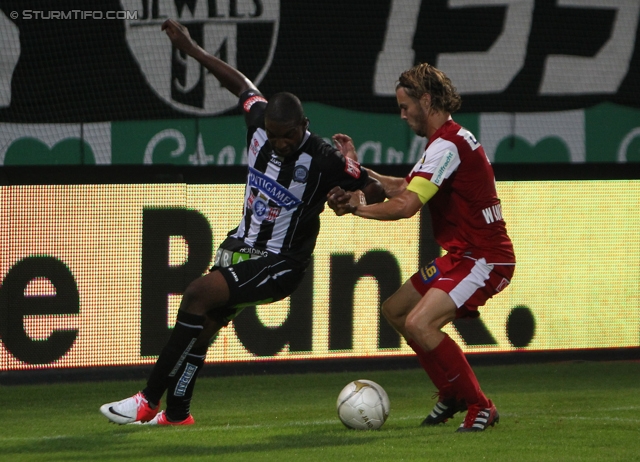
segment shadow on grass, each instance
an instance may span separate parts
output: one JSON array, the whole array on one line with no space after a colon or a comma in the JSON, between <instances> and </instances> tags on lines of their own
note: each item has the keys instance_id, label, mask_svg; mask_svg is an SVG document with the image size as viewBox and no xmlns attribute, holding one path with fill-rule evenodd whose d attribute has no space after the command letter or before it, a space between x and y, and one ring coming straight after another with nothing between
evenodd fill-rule
<instances>
[{"instance_id":1,"label":"shadow on grass","mask_svg":"<svg viewBox=\"0 0 640 462\"><path fill-rule=\"evenodd\" d=\"M66 436L38 438L26 438L22 440L4 441L1 454L11 460L12 456L46 460L98 460L107 458L132 459L174 457L203 457L229 454L274 453L281 451L368 445L375 441L396 437L393 432L360 432L345 430L319 430L309 434L302 433L262 436L262 441L248 441L236 444L215 444L220 435L216 432L207 433L202 431L196 439L191 433L185 439L171 429L154 429L147 441L140 439L142 429L127 428L126 430L112 433L94 434L82 436ZM165 437L161 434L166 431Z\"/></svg>"}]
</instances>

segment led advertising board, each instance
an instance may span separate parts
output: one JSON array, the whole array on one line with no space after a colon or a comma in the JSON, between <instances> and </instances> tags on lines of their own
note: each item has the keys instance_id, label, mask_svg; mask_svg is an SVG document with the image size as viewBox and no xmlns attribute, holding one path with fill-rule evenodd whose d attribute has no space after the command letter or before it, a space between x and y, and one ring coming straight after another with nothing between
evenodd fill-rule
<instances>
[{"instance_id":1,"label":"led advertising board","mask_svg":"<svg viewBox=\"0 0 640 462\"><path fill-rule=\"evenodd\" d=\"M0 186L0 372L23 370L152 365L168 337L185 286L210 268L217 247L239 221L243 185L165 184L22 185ZM445 328L467 353L500 353L638 347L640 340L640 180L577 180L573 181L505 181L497 183L508 230L514 242L518 262L511 286L481 309L481 318L471 326L462 322ZM376 222L351 216L337 217L328 208L322 215L322 228L312 263L300 288L290 297L274 304L248 308L220 333L208 351L207 362L224 364L272 361L375 358L413 355L412 351L379 315L379 305L419 268L420 240L430 240L418 217L394 222Z\"/></svg>"}]
</instances>

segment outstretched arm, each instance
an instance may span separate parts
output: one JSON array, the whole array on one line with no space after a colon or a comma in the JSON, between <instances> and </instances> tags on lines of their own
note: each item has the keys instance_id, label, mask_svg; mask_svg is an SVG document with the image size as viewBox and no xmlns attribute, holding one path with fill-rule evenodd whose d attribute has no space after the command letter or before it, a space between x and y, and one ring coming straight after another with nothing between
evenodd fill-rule
<instances>
[{"instance_id":1,"label":"outstretched arm","mask_svg":"<svg viewBox=\"0 0 640 462\"><path fill-rule=\"evenodd\" d=\"M357 204L353 204L355 202L352 198L352 203L351 213L360 217L378 220L398 220L412 217L422 208L424 204L416 193L412 191L407 190L385 202L372 204L367 204L366 201L359 200ZM358 195L359 191L355 191L354 195Z\"/></svg>"},{"instance_id":2,"label":"outstretched arm","mask_svg":"<svg viewBox=\"0 0 640 462\"><path fill-rule=\"evenodd\" d=\"M364 205L384 202L386 198L382 185L376 179L369 178L364 187L359 191L348 192L339 186L334 187L327 195L328 203L329 207L335 212L338 217L349 213L353 213L356 207L353 205L357 202Z\"/></svg>"},{"instance_id":3,"label":"outstretched arm","mask_svg":"<svg viewBox=\"0 0 640 462\"><path fill-rule=\"evenodd\" d=\"M361 191L347 192L338 187L332 189L328 194L328 203L338 216L349 213L366 218L380 220L395 220L412 217L438 192L439 188L427 179L420 176L414 176L409 185L403 188L402 192L384 202L370 203Z\"/></svg>"},{"instance_id":4,"label":"outstretched arm","mask_svg":"<svg viewBox=\"0 0 640 462\"><path fill-rule=\"evenodd\" d=\"M406 188L407 184L404 178L395 177L382 175L368 168L366 168L370 178L377 180L382 185L386 197L391 198L403 192ZM352 138L348 135L340 133L333 135L332 139L336 147L344 156L352 159L358 161L357 153Z\"/></svg>"},{"instance_id":5,"label":"outstretched arm","mask_svg":"<svg viewBox=\"0 0 640 462\"><path fill-rule=\"evenodd\" d=\"M366 167L369 177L376 179L382 184L384 190L387 197L392 198L399 195L404 192L408 184L404 178L382 175Z\"/></svg>"},{"instance_id":6,"label":"outstretched arm","mask_svg":"<svg viewBox=\"0 0 640 462\"><path fill-rule=\"evenodd\" d=\"M347 192L337 186L328 193L328 205L335 211L336 215L341 216L350 213L360 217L378 220L396 220L413 217L421 208L424 204L417 193L407 190L402 193L384 202L373 203L369 203L362 191Z\"/></svg>"},{"instance_id":7,"label":"outstretched arm","mask_svg":"<svg viewBox=\"0 0 640 462\"><path fill-rule=\"evenodd\" d=\"M178 49L197 60L215 76L225 88L235 95L238 96L246 90L258 90L254 83L239 71L218 58L210 54L199 46L191 38L186 27L172 19L168 19L162 25L162 29L176 47Z\"/></svg>"},{"instance_id":8,"label":"outstretched arm","mask_svg":"<svg viewBox=\"0 0 640 462\"><path fill-rule=\"evenodd\" d=\"M370 177L365 185L361 190L364 196L365 200L367 204L379 203L385 201L386 197L384 189L381 183L374 178Z\"/></svg>"}]
</instances>

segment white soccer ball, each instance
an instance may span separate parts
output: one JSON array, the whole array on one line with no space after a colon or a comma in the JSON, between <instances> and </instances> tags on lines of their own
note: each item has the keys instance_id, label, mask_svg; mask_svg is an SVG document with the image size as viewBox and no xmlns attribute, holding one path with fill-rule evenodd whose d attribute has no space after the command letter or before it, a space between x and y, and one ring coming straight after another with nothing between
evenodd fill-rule
<instances>
[{"instance_id":1,"label":"white soccer ball","mask_svg":"<svg viewBox=\"0 0 640 462\"><path fill-rule=\"evenodd\" d=\"M360 379L349 383L343 388L338 397L337 402L337 407L338 415L343 424L349 428L360 430L372 430L379 429L388 418L390 409L390 402L387 394L383 388L378 384L369 380Z\"/></svg>"}]
</instances>

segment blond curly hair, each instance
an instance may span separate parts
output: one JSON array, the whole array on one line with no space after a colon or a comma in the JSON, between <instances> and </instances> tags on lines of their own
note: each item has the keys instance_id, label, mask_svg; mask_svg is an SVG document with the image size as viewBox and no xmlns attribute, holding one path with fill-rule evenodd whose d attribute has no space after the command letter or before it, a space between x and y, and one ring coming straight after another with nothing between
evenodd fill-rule
<instances>
[{"instance_id":1,"label":"blond curly hair","mask_svg":"<svg viewBox=\"0 0 640 462\"><path fill-rule=\"evenodd\" d=\"M409 97L419 100L424 93L431 95L431 106L436 110L451 114L457 111L461 106L461 98L451 81L443 72L427 63L421 63L405 71L400 76L396 88L403 87Z\"/></svg>"}]
</instances>

